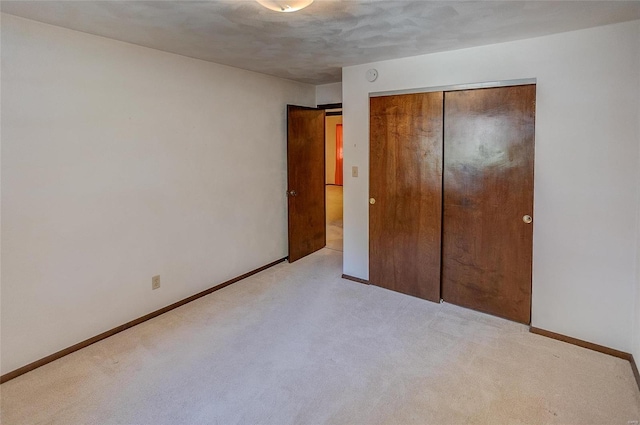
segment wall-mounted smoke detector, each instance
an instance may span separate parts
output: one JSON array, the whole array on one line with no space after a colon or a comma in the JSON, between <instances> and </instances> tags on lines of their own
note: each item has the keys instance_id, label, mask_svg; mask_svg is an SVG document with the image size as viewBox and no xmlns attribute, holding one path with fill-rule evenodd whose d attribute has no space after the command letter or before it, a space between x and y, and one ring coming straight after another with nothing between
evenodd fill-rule
<instances>
[{"instance_id":1,"label":"wall-mounted smoke detector","mask_svg":"<svg viewBox=\"0 0 640 425\"><path fill-rule=\"evenodd\" d=\"M271 10L279 12L285 12L285 13L298 11L310 5L315 0L255 0L260 4L265 7Z\"/></svg>"}]
</instances>

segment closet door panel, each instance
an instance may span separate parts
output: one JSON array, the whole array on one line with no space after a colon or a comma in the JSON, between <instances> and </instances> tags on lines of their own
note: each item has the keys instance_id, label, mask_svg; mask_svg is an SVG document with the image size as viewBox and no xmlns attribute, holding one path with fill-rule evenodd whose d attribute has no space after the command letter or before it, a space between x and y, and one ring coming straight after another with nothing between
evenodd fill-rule
<instances>
[{"instance_id":1,"label":"closet door panel","mask_svg":"<svg viewBox=\"0 0 640 425\"><path fill-rule=\"evenodd\" d=\"M442 239L442 294L445 301L524 323L530 323L531 301L532 239L533 225L527 216L533 217L533 200L535 85L528 85L452 92L445 93L443 241Z\"/></svg>"},{"instance_id":2,"label":"closet door panel","mask_svg":"<svg viewBox=\"0 0 640 425\"><path fill-rule=\"evenodd\" d=\"M370 212L369 216L370 248L370 283L392 290L437 302L440 300L440 292L442 200L442 166L443 92L435 92L393 96L377 97L370 99Z\"/></svg>"}]
</instances>

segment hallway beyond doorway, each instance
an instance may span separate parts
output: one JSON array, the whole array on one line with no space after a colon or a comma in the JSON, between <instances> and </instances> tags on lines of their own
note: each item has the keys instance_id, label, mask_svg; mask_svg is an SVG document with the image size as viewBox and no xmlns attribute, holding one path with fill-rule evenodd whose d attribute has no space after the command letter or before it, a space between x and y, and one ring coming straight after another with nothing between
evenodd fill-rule
<instances>
[{"instance_id":1,"label":"hallway beyond doorway","mask_svg":"<svg viewBox=\"0 0 640 425\"><path fill-rule=\"evenodd\" d=\"M343 250L343 187L335 185L326 185L326 219L327 223L326 238L326 247L330 249L342 252Z\"/></svg>"}]
</instances>

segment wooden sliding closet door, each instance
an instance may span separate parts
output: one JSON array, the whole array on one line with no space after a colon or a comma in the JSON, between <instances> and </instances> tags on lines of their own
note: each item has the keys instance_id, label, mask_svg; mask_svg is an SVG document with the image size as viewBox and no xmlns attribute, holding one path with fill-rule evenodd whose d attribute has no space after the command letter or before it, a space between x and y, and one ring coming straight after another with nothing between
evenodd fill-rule
<instances>
[{"instance_id":1,"label":"wooden sliding closet door","mask_svg":"<svg viewBox=\"0 0 640 425\"><path fill-rule=\"evenodd\" d=\"M532 252L532 237L534 148L535 85L518 86L450 92L445 93L443 244L442 292L445 301L485 312L523 323L530 324Z\"/></svg>"},{"instance_id":2,"label":"wooden sliding closet door","mask_svg":"<svg viewBox=\"0 0 640 425\"><path fill-rule=\"evenodd\" d=\"M370 98L370 259L370 283L385 288L437 302L440 300L440 278L442 203L442 139L443 119L442 112L443 92L402 95Z\"/></svg>"}]
</instances>

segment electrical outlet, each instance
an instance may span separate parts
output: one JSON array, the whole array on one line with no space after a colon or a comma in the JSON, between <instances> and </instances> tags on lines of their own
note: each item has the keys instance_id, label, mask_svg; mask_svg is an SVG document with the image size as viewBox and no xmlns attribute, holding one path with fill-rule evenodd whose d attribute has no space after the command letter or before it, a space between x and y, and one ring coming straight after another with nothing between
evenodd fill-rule
<instances>
[{"instance_id":1,"label":"electrical outlet","mask_svg":"<svg viewBox=\"0 0 640 425\"><path fill-rule=\"evenodd\" d=\"M352 177L358 177L358 167L356 166L352 166Z\"/></svg>"},{"instance_id":2,"label":"electrical outlet","mask_svg":"<svg viewBox=\"0 0 640 425\"><path fill-rule=\"evenodd\" d=\"M160 275L157 275L152 277L152 290L159 289L160 287Z\"/></svg>"}]
</instances>

